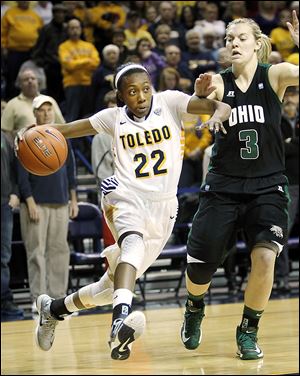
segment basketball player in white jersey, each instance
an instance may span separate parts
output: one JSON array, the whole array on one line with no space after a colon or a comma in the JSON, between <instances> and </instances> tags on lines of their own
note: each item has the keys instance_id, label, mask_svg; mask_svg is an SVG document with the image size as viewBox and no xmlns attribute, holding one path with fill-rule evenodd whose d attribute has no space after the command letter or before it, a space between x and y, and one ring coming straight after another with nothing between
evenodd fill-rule
<instances>
[{"instance_id":1,"label":"basketball player in white jersey","mask_svg":"<svg viewBox=\"0 0 300 376\"><path fill-rule=\"evenodd\" d=\"M55 327L64 316L76 311L113 303L112 324L109 343L112 359L127 359L130 354L131 343L141 335L145 326L145 317L141 311L132 312L131 307L135 282L157 258L170 236L176 219L178 204L176 195L178 182L181 171L184 145L184 132L181 120L182 113L203 114L212 114L210 120L203 125L215 131L224 131L222 122L229 118L231 110L230 106L217 101L191 96L178 91L166 91L152 95L152 87L148 71L141 65L129 63L119 68L114 81L118 99L124 106L102 110L89 118L65 124L50 125L58 129L67 139L106 132L113 137L113 150L115 165L115 175L102 181L102 206L106 220L115 239L116 243L104 250L102 255L108 259L109 268L99 281L88 285L62 299L55 300L44 294L38 297L37 306L40 317L36 332L37 345L43 350L48 351L53 344ZM22 137L22 130L15 142L16 148ZM197 78L195 85L199 82Z\"/></svg>"}]
</instances>

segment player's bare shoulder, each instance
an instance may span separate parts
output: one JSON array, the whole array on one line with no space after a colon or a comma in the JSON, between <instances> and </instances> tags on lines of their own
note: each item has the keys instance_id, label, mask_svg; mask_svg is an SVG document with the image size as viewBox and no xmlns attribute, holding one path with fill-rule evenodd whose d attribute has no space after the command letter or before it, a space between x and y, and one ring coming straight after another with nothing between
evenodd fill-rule
<instances>
[{"instance_id":1,"label":"player's bare shoulder","mask_svg":"<svg viewBox=\"0 0 300 376\"><path fill-rule=\"evenodd\" d=\"M299 83L299 67L290 63L286 62L281 63L270 66L268 73L269 82L271 86L280 99L282 99L285 91L288 86L297 86Z\"/></svg>"}]
</instances>

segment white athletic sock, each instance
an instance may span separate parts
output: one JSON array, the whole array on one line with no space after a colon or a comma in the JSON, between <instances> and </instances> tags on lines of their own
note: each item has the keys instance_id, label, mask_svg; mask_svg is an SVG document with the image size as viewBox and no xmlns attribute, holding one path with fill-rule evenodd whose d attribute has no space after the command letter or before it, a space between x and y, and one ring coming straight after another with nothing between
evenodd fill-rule
<instances>
[{"instance_id":1,"label":"white athletic sock","mask_svg":"<svg viewBox=\"0 0 300 376\"><path fill-rule=\"evenodd\" d=\"M113 308L114 308L118 305L123 303L128 305L130 306L132 305L133 293L133 292L127 289L121 288L116 290L115 290L113 294Z\"/></svg>"}]
</instances>

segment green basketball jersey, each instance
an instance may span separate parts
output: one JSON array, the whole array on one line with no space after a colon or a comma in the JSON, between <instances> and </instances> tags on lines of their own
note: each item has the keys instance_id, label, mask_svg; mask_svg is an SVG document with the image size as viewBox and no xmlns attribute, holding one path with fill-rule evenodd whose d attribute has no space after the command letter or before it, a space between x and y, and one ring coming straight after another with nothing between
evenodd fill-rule
<instances>
[{"instance_id":1,"label":"green basketball jersey","mask_svg":"<svg viewBox=\"0 0 300 376\"><path fill-rule=\"evenodd\" d=\"M226 135L220 132L216 134L209 171L219 174L236 177L249 178L259 177L271 175L285 170L284 163L284 146L280 128L281 118L281 103L270 85L268 77L268 70L270 65L262 64L258 64L254 77L248 89L245 93L240 90L236 84L232 69L230 68L220 73L224 83L224 96L222 101L230 105L232 109L230 119L223 124L227 131Z\"/></svg>"}]
</instances>

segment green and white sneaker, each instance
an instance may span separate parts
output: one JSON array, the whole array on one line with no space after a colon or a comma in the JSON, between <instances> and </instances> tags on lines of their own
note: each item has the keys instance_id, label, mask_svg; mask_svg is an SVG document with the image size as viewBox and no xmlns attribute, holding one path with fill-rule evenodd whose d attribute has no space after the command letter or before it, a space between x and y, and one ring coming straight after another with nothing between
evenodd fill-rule
<instances>
[{"instance_id":1,"label":"green and white sneaker","mask_svg":"<svg viewBox=\"0 0 300 376\"><path fill-rule=\"evenodd\" d=\"M257 336L258 328L250 327L246 328L242 328L238 326L236 332L236 338L238 350L237 351L237 355L243 360L253 360L263 358L264 354L257 344Z\"/></svg>"},{"instance_id":2,"label":"green and white sneaker","mask_svg":"<svg viewBox=\"0 0 300 376\"><path fill-rule=\"evenodd\" d=\"M202 338L201 323L204 316L204 307L194 312L190 311L187 306L184 315L184 321L181 330L181 338L184 345L187 349L192 350L196 349L200 343Z\"/></svg>"}]
</instances>

